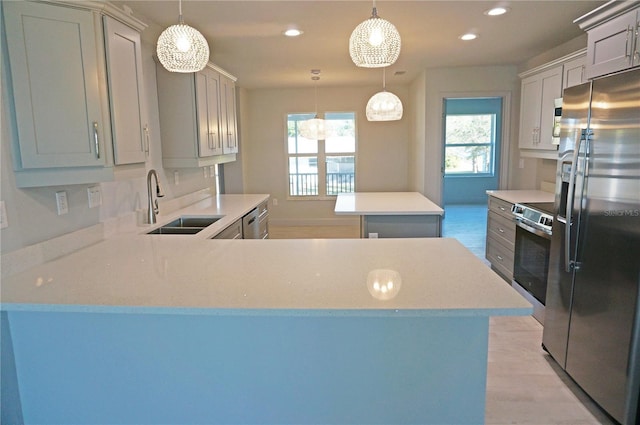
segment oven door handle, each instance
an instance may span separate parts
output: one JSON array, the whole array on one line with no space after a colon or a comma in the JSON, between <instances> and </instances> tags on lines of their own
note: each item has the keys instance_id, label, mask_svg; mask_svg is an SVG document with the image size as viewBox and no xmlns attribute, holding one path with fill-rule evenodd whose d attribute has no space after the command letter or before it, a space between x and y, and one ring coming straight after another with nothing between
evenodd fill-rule
<instances>
[{"instance_id":1,"label":"oven door handle","mask_svg":"<svg viewBox=\"0 0 640 425\"><path fill-rule=\"evenodd\" d=\"M528 225L521 220L517 219L515 220L516 226L517 226L527 231L550 241L551 237L548 233L534 227Z\"/></svg>"}]
</instances>

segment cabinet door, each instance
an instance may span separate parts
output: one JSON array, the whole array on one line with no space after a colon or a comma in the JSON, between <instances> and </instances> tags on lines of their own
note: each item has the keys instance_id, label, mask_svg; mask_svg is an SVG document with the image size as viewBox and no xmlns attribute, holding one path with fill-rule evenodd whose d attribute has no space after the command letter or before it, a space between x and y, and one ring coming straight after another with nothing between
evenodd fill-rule
<instances>
[{"instance_id":1,"label":"cabinet door","mask_svg":"<svg viewBox=\"0 0 640 425\"><path fill-rule=\"evenodd\" d=\"M538 76L533 76L522 79L521 88L521 98L519 140L519 147L531 149L535 146L539 133L540 123L542 83Z\"/></svg>"},{"instance_id":2,"label":"cabinet door","mask_svg":"<svg viewBox=\"0 0 640 425\"><path fill-rule=\"evenodd\" d=\"M34 168L97 166L105 165L102 112L102 101L99 88L98 59L97 44L99 40L93 12L47 4L22 2L3 2L4 18L16 114L20 167L25 169Z\"/></svg>"},{"instance_id":3,"label":"cabinet door","mask_svg":"<svg viewBox=\"0 0 640 425\"><path fill-rule=\"evenodd\" d=\"M585 71L586 56L584 55L567 62L563 66L563 90L567 88L571 87L587 82Z\"/></svg>"},{"instance_id":4,"label":"cabinet door","mask_svg":"<svg viewBox=\"0 0 640 425\"><path fill-rule=\"evenodd\" d=\"M533 148L544 150L557 150L557 146L553 144L553 132L555 107L554 100L562 96L562 85L563 67L559 66L541 74L541 111L540 126L537 143Z\"/></svg>"},{"instance_id":5,"label":"cabinet door","mask_svg":"<svg viewBox=\"0 0 640 425\"><path fill-rule=\"evenodd\" d=\"M196 95L199 136L199 157L206 157L222 154L222 145L220 125L219 91L219 85L218 76L216 72L210 69L206 69L196 74Z\"/></svg>"},{"instance_id":6,"label":"cabinet door","mask_svg":"<svg viewBox=\"0 0 640 425\"><path fill-rule=\"evenodd\" d=\"M602 24L588 31L587 54L587 78L593 78L628 68L632 66L634 53L633 52L633 47L637 22L637 10L633 10L624 14Z\"/></svg>"},{"instance_id":7,"label":"cabinet door","mask_svg":"<svg viewBox=\"0 0 640 425\"><path fill-rule=\"evenodd\" d=\"M221 91L221 103L223 140L224 142L223 148L225 154L234 153L238 153L237 127L236 110L235 87L234 81L224 75L220 75Z\"/></svg>"},{"instance_id":8,"label":"cabinet door","mask_svg":"<svg viewBox=\"0 0 640 425\"><path fill-rule=\"evenodd\" d=\"M219 74L212 70L206 70L207 92L207 102L208 124L209 138L210 148L213 155L219 155L223 154L223 141L221 135L220 123L221 119L220 106L220 95Z\"/></svg>"},{"instance_id":9,"label":"cabinet door","mask_svg":"<svg viewBox=\"0 0 640 425\"><path fill-rule=\"evenodd\" d=\"M140 34L132 28L109 17L105 17L104 22L108 80L114 156L115 164L141 163L146 161L146 149L144 141L142 106L141 102L143 86L141 56Z\"/></svg>"}]
</instances>

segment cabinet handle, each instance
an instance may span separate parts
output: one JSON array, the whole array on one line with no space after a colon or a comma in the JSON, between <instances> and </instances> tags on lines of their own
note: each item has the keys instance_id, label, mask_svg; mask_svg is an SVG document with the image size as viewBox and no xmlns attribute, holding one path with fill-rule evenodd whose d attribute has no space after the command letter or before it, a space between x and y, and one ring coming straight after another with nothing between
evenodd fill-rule
<instances>
[{"instance_id":1,"label":"cabinet handle","mask_svg":"<svg viewBox=\"0 0 640 425\"><path fill-rule=\"evenodd\" d=\"M96 154L96 158L100 160L100 150L99 143L98 128L98 124L95 120L93 123L94 137L94 141Z\"/></svg>"},{"instance_id":2,"label":"cabinet handle","mask_svg":"<svg viewBox=\"0 0 640 425\"><path fill-rule=\"evenodd\" d=\"M499 255L497 255L497 259L500 261L503 261L503 257L502 257Z\"/></svg>"},{"instance_id":3,"label":"cabinet handle","mask_svg":"<svg viewBox=\"0 0 640 425\"><path fill-rule=\"evenodd\" d=\"M635 44L634 42L635 47L634 56L632 60L634 64L640 62L640 37L639 39L640 31L640 22L639 20L636 24L635 37ZM636 60L637 57L637 62Z\"/></svg>"},{"instance_id":4,"label":"cabinet handle","mask_svg":"<svg viewBox=\"0 0 640 425\"><path fill-rule=\"evenodd\" d=\"M498 228L498 230L500 233L504 233L504 229L500 228Z\"/></svg>"},{"instance_id":5,"label":"cabinet handle","mask_svg":"<svg viewBox=\"0 0 640 425\"><path fill-rule=\"evenodd\" d=\"M146 155L149 156L150 136L150 132L148 124L145 124L144 131L145 137L145 141L144 139L145 146L143 146L143 149Z\"/></svg>"},{"instance_id":6,"label":"cabinet handle","mask_svg":"<svg viewBox=\"0 0 640 425\"><path fill-rule=\"evenodd\" d=\"M501 206L502 207L499 207L501 211L506 211L506 208Z\"/></svg>"},{"instance_id":7,"label":"cabinet handle","mask_svg":"<svg viewBox=\"0 0 640 425\"><path fill-rule=\"evenodd\" d=\"M631 60L631 49L629 49L629 41L630 35L633 31L633 28L630 24L627 29L626 35L625 48L625 58L630 58Z\"/></svg>"}]
</instances>

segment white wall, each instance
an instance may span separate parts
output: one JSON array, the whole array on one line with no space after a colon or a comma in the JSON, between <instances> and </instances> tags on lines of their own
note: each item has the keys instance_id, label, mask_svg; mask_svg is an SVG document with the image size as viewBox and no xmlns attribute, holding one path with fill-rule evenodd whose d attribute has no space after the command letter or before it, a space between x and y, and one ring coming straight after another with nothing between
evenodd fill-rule
<instances>
[{"instance_id":1,"label":"white wall","mask_svg":"<svg viewBox=\"0 0 640 425\"><path fill-rule=\"evenodd\" d=\"M520 83L515 66L493 66L491 67L467 67L426 69L422 75L411 84L412 95L410 106L415 122L412 126L411 146L412 158L411 176L412 188L419 191L436 203L441 204L442 196L442 125L443 99L447 97L504 95L510 98L509 121L504 120L507 130L502 142L510 152L510 156L503 156L504 161L516 159L517 165L517 131ZM509 187L520 184L521 177L516 177L512 166L508 171Z\"/></svg>"},{"instance_id":2,"label":"white wall","mask_svg":"<svg viewBox=\"0 0 640 425\"><path fill-rule=\"evenodd\" d=\"M244 190L249 193L267 193L277 200L277 205L270 205L270 220L275 223L298 224L337 224L341 220L333 214L335 200L312 200L288 199L288 186L286 155L286 118L289 113L315 112L315 88L311 87L296 89L258 89L249 91L245 100L247 104L243 112L243 136L241 144ZM367 122L365 114L366 103L373 94L380 91L380 87L324 87L320 84L318 88L318 112L352 111L356 113L357 141L356 184L357 191L406 191L410 188L408 171L410 120L406 114L401 121L385 122ZM408 87L386 87L400 97L404 105L408 105Z\"/></svg>"}]
</instances>

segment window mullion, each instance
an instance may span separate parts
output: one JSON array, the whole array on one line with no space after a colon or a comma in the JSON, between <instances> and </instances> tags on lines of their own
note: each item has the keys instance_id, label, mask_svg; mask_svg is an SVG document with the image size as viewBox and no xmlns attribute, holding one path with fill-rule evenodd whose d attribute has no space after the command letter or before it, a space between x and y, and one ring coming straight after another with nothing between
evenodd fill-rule
<instances>
[{"instance_id":1,"label":"window mullion","mask_svg":"<svg viewBox=\"0 0 640 425\"><path fill-rule=\"evenodd\" d=\"M326 192L326 164L325 141L323 140L318 140L318 186L318 194L322 197L327 196Z\"/></svg>"}]
</instances>

